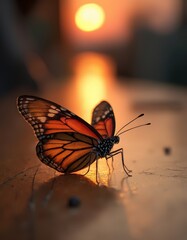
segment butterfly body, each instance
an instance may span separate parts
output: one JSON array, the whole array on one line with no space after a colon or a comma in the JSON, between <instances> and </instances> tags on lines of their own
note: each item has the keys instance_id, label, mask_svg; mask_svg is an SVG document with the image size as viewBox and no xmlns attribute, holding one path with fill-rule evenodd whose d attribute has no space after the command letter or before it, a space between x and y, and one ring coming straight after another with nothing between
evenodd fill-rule
<instances>
[{"instance_id":1,"label":"butterfly body","mask_svg":"<svg viewBox=\"0 0 187 240\"><path fill-rule=\"evenodd\" d=\"M119 137L117 136L112 136L114 137L104 139L101 141L99 141L97 146L95 147L98 157L101 158L105 157L110 154L111 151L114 145L115 144L119 143Z\"/></svg>"},{"instance_id":2,"label":"butterfly body","mask_svg":"<svg viewBox=\"0 0 187 240\"><path fill-rule=\"evenodd\" d=\"M60 172L65 173L72 173L83 169L90 166L94 161L104 157L107 159L116 155L117 154L121 154L122 158L123 167L126 173L129 174L124 163L123 154L123 149L121 148L112 152L112 149L115 144L119 143L119 136L114 136L115 128L115 120L112 108L108 102L104 101L97 105L93 111L91 125L67 109L55 103L38 97L23 95L18 98L17 102L18 110L24 118L32 127L39 141L36 147L36 152L38 157L42 162Z\"/></svg>"}]
</instances>

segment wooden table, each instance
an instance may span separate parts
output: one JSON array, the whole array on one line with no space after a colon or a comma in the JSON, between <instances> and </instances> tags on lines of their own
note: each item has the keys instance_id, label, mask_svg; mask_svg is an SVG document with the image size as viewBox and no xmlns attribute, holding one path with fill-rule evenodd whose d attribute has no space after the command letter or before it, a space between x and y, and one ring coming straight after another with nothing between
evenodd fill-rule
<instances>
[{"instance_id":1,"label":"wooden table","mask_svg":"<svg viewBox=\"0 0 187 240\"><path fill-rule=\"evenodd\" d=\"M126 79L121 83L114 78L109 79L105 76L101 82L94 81L87 86L78 78L73 78L64 83L57 83L47 87L41 92L35 93L24 90L17 91L2 99L0 103L1 115L0 121L1 131L0 144L1 148L0 165L0 239L74 239L79 240L94 239L133 239L170 240L187 238L187 216L186 212L187 200L187 162L186 139L187 107L187 89L146 82L136 81L130 84ZM76 175L62 175L41 163L36 156L35 151L36 139L31 129L18 113L15 104L16 96L27 93L42 96L69 108L73 111L89 121L94 105L103 98L107 99L112 105L116 116L117 129L137 115L144 112L145 117L137 121L135 125L151 121L151 126L141 128L125 134L121 136L120 142L116 147L123 147L125 152L125 160L128 167L133 170L132 177L127 177L123 171L120 156L115 156L114 171L109 160L110 174L105 159L99 160L99 176L100 186L95 183L95 164L93 164L90 171L86 176ZM68 206L69 200L72 196L80 201L80 205L73 207ZM97 92L92 86L99 87Z\"/></svg>"}]
</instances>

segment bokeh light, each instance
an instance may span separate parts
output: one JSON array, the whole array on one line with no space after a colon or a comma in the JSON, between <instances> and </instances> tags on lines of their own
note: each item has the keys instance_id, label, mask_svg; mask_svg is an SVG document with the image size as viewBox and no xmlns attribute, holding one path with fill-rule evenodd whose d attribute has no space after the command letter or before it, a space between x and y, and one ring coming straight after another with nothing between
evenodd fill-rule
<instances>
[{"instance_id":1,"label":"bokeh light","mask_svg":"<svg viewBox=\"0 0 187 240\"><path fill-rule=\"evenodd\" d=\"M76 25L80 30L88 32L97 30L98 29L102 26L105 20L105 13L102 7L97 4L93 3L89 3L89 4L82 5L77 11L75 15L75 21Z\"/></svg>"}]
</instances>

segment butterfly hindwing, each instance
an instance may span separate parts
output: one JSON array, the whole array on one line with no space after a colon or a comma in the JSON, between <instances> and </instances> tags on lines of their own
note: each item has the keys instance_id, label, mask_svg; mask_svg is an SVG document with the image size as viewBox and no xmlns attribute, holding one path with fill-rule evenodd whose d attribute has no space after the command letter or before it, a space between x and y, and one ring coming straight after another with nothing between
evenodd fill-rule
<instances>
[{"instance_id":1,"label":"butterfly hindwing","mask_svg":"<svg viewBox=\"0 0 187 240\"><path fill-rule=\"evenodd\" d=\"M82 119L67 109L62 107L55 103L38 97L30 96L20 96L17 101L18 108L20 112L28 123L33 127L35 133L39 140L45 136L49 134L60 132L76 132L92 137L96 139L100 139L102 138L98 132L89 124Z\"/></svg>"},{"instance_id":2,"label":"butterfly hindwing","mask_svg":"<svg viewBox=\"0 0 187 240\"><path fill-rule=\"evenodd\" d=\"M97 140L91 137L77 133L70 132L72 133L60 133L52 134L48 135L41 140L36 147L36 151L39 158L42 162L55 169L60 172L67 173L75 172L91 165L97 158L97 153L93 149L94 146L97 146Z\"/></svg>"},{"instance_id":3,"label":"butterfly hindwing","mask_svg":"<svg viewBox=\"0 0 187 240\"><path fill-rule=\"evenodd\" d=\"M108 102L104 101L103 101L95 107L93 111L91 124L100 134L103 138L106 138L114 136L115 128L115 119L113 110L111 106Z\"/></svg>"}]
</instances>

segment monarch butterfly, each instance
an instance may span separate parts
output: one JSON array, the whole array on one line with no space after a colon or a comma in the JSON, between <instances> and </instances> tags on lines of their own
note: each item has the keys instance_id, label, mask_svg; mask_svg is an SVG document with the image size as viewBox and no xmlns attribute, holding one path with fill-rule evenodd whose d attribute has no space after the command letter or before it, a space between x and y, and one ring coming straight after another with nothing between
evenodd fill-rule
<instances>
[{"instance_id":1,"label":"monarch butterfly","mask_svg":"<svg viewBox=\"0 0 187 240\"><path fill-rule=\"evenodd\" d=\"M111 152L113 145L119 143L119 135L133 128L131 128L121 132L123 128L136 119L144 115L143 113L121 128L116 135L114 135L115 129L115 119L113 110L109 102L103 101L96 106L93 111L91 125L67 109L53 102L37 97L24 95L17 98L17 102L18 110L24 118L32 127L39 141L36 147L36 152L38 157L42 162L60 172L65 173L72 173L88 167L88 172L91 164L99 159L105 157L106 159L111 158L117 154L121 154L123 168L127 175L130 176L130 171L126 166L124 162L123 148ZM151 124L149 123L145 124L134 127L134 128Z\"/></svg>"}]
</instances>

